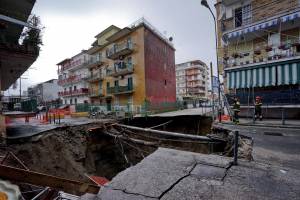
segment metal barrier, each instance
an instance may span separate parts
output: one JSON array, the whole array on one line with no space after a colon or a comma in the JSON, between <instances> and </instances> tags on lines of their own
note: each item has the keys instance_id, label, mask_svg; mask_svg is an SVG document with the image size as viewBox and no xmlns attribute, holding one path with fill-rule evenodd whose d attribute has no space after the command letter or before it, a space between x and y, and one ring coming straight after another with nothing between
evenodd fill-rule
<instances>
[{"instance_id":1,"label":"metal barrier","mask_svg":"<svg viewBox=\"0 0 300 200\"><path fill-rule=\"evenodd\" d=\"M239 137L239 133L238 131L234 131L234 156L233 165L238 165L238 153Z\"/></svg>"}]
</instances>

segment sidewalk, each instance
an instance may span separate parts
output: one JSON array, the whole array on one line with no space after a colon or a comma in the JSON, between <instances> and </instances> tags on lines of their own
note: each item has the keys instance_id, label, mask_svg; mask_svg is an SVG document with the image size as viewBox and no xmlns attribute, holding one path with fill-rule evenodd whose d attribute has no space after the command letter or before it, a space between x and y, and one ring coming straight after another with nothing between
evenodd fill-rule
<instances>
[{"instance_id":1,"label":"sidewalk","mask_svg":"<svg viewBox=\"0 0 300 200\"><path fill-rule=\"evenodd\" d=\"M254 119L240 118L240 122L239 125L242 126L257 126L264 127L283 128L289 128L300 129L300 120L292 120L288 119L283 122L281 119L263 119L262 121L256 120L254 123L253 120ZM226 121L221 123L228 124L233 124L233 122Z\"/></svg>"}]
</instances>

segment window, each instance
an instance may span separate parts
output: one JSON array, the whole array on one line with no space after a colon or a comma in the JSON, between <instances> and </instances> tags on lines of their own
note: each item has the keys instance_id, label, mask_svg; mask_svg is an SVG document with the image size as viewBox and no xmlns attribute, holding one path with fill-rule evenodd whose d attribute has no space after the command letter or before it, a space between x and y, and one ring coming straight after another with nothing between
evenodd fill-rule
<instances>
[{"instance_id":1,"label":"window","mask_svg":"<svg viewBox=\"0 0 300 200\"><path fill-rule=\"evenodd\" d=\"M67 100L65 100L65 104L67 104Z\"/></svg>"},{"instance_id":2,"label":"window","mask_svg":"<svg viewBox=\"0 0 300 200\"><path fill-rule=\"evenodd\" d=\"M128 77L128 89L131 90L133 89L133 80L131 76L129 79Z\"/></svg>"},{"instance_id":3,"label":"window","mask_svg":"<svg viewBox=\"0 0 300 200\"><path fill-rule=\"evenodd\" d=\"M77 89L76 85L75 87L74 85L74 91L78 90Z\"/></svg>"},{"instance_id":4,"label":"window","mask_svg":"<svg viewBox=\"0 0 300 200\"><path fill-rule=\"evenodd\" d=\"M72 101L74 100L70 99L70 104L72 105L73 102Z\"/></svg>"},{"instance_id":5,"label":"window","mask_svg":"<svg viewBox=\"0 0 300 200\"><path fill-rule=\"evenodd\" d=\"M131 65L132 63L132 57L128 57L127 59L128 65Z\"/></svg>"},{"instance_id":6,"label":"window","mask_svg":"<svg viewBox=\"0 0 300 200\"><path fill-rule=\"evenodd\" d=\"M72 91L72 87L69 87L69 91L71 92Z\"/></svg>"},{"instance_id":7,"label":"window","mask_svg":"<svg viewBox=\"0 0 300 200\"><path fill-rule=\"evenodd\" d=\"M242 8L239 8L235 9L235 27L239 27L242 26Z\"/></svg>"},{"instance_id":8,"label":"window","mask_svg":"<svg viewBox=\"0 0 300 200\"><path fill-rule=\"evenodd\" d=\"M243 25L248 24L252 22L252 8L251 4L249 4L245 6L242 8L242 17Z\"/></svg>"},{"instance_id":9,"label":"window","mask_svg":"<svg viewBox=\"0 0 300 200\"><path fill-rule=\"evenodd\" d=\"M131 45L132 41L131 37L130 36L127 40L128 45Z\"/></svg>"},{"instance_id":10,"label":"window","mask_svg":"<svg viewBox=\"0 0 300 200\"><path fill-rule=\"evenodd\" d=\"M117 80L114 81L114 86L117 87L119 86L119 81Z\"/></svg>"},{"instance_id":11,"label":"window","mask_svg":"<svg viewBox=\"0 0 300 200\"><path fill-rule=\"evenodd\" d=\"M167 80L164 80L165 87L167 84Z\"/></svg>"},{"instance_id":12,"label":"window","mask_svg":"<svg viewBox=\"0 0 300 200\"><path fill-rule=\"evenodd\" d=\"M111 83L107 82L107 88L110 88L110 84Z\"/></svg>"},{"instance_id":13,"label":"window","mask_svg":"<svg viewBox=\"0 0 300 200\"><path fill-rule=\"evenodd\" d=\"M242 7L235 9L235 27L239 27L243 25L251 23L252 19L252 8L251 4L247 4L249 5L246 5Z\"/></svg>"},{"instance_id":14,"label":"window","mask_svg":"<svg viewBox=\"0 0 300 200\"><path fill-rule=\"evenodd\" d=\"M77 98L74 99L75 103L76 105L77 103Z\"/></svg>"},{"instance_id":15,"label":"window","mask_svg":"<svg viewBox=\"0 0 300 200\"><path fill-rule=\"evenodd\" d=\"M102 90L102 81L99 81L99 90Z\"/></svg>"}]
</instances>

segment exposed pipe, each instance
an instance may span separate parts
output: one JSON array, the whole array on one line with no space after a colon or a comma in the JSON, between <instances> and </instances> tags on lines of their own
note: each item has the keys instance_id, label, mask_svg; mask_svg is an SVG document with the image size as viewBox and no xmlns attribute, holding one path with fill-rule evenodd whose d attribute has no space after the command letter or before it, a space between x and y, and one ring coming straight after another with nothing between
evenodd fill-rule
<instances>
[{"instance_id":1,"label":"exposed pipe","mask_svg":"<svg viewBox=\"0 0 300 200\"><path fill-rule=\"evenodd\" d=\"M131 126L120 124L114 124L112 125L117 126L129 129L140 131L142 131L158 135L160 135L172 137L176 137L188 139L197 140L212 142L214 141L218 141L220 140L210 138L206 136L202 136L196 135L185 134L174 132L163 131L159 130L155 130L148 128L143 128L139 127Z\"/></svg>"},{"instance_id":2,"label":"exposed pipe","mask_svg":"<svg viewBox=\"0 0 300 200\"><path fill-rule=\"evenodd\" d=\"M150 129L154 129L168 124L172 122L174 120L169 120L169 121L155 126L149 127Z\"/></svg>"},{"instance_id":3,"label":"exposed pipe","mask_svg":"<svg viewBox=\"0 0 300 200\"><path fill-rule=\"evenodd\" d=\"M40 198L38 197L40 197L51 188L47 187L43 190L33 198L32 199L32 200L36 200Z\"/></svg>"}]
</instances>

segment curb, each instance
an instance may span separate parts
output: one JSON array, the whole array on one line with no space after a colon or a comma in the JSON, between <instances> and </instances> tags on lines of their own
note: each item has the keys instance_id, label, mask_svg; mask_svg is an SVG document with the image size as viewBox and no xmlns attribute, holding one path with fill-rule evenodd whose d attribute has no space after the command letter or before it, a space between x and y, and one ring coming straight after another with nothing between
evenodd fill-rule
<instances>
[{"instance_id":1,"label":"curb","mask_svg":"<svg viewBox=\"0 0 300 200\"><path fill-rule=\"evenodd\" d=\"M281 125L283 124L279 125L263 124L245 124L241 123L235 126L244 126L263 127L278 128L294 129L300 129L300 126L290 125ZM222 123L218 123L216 124L232 125L236 125L228 122L223 122Z\"/></svg>"}]
</instances>

